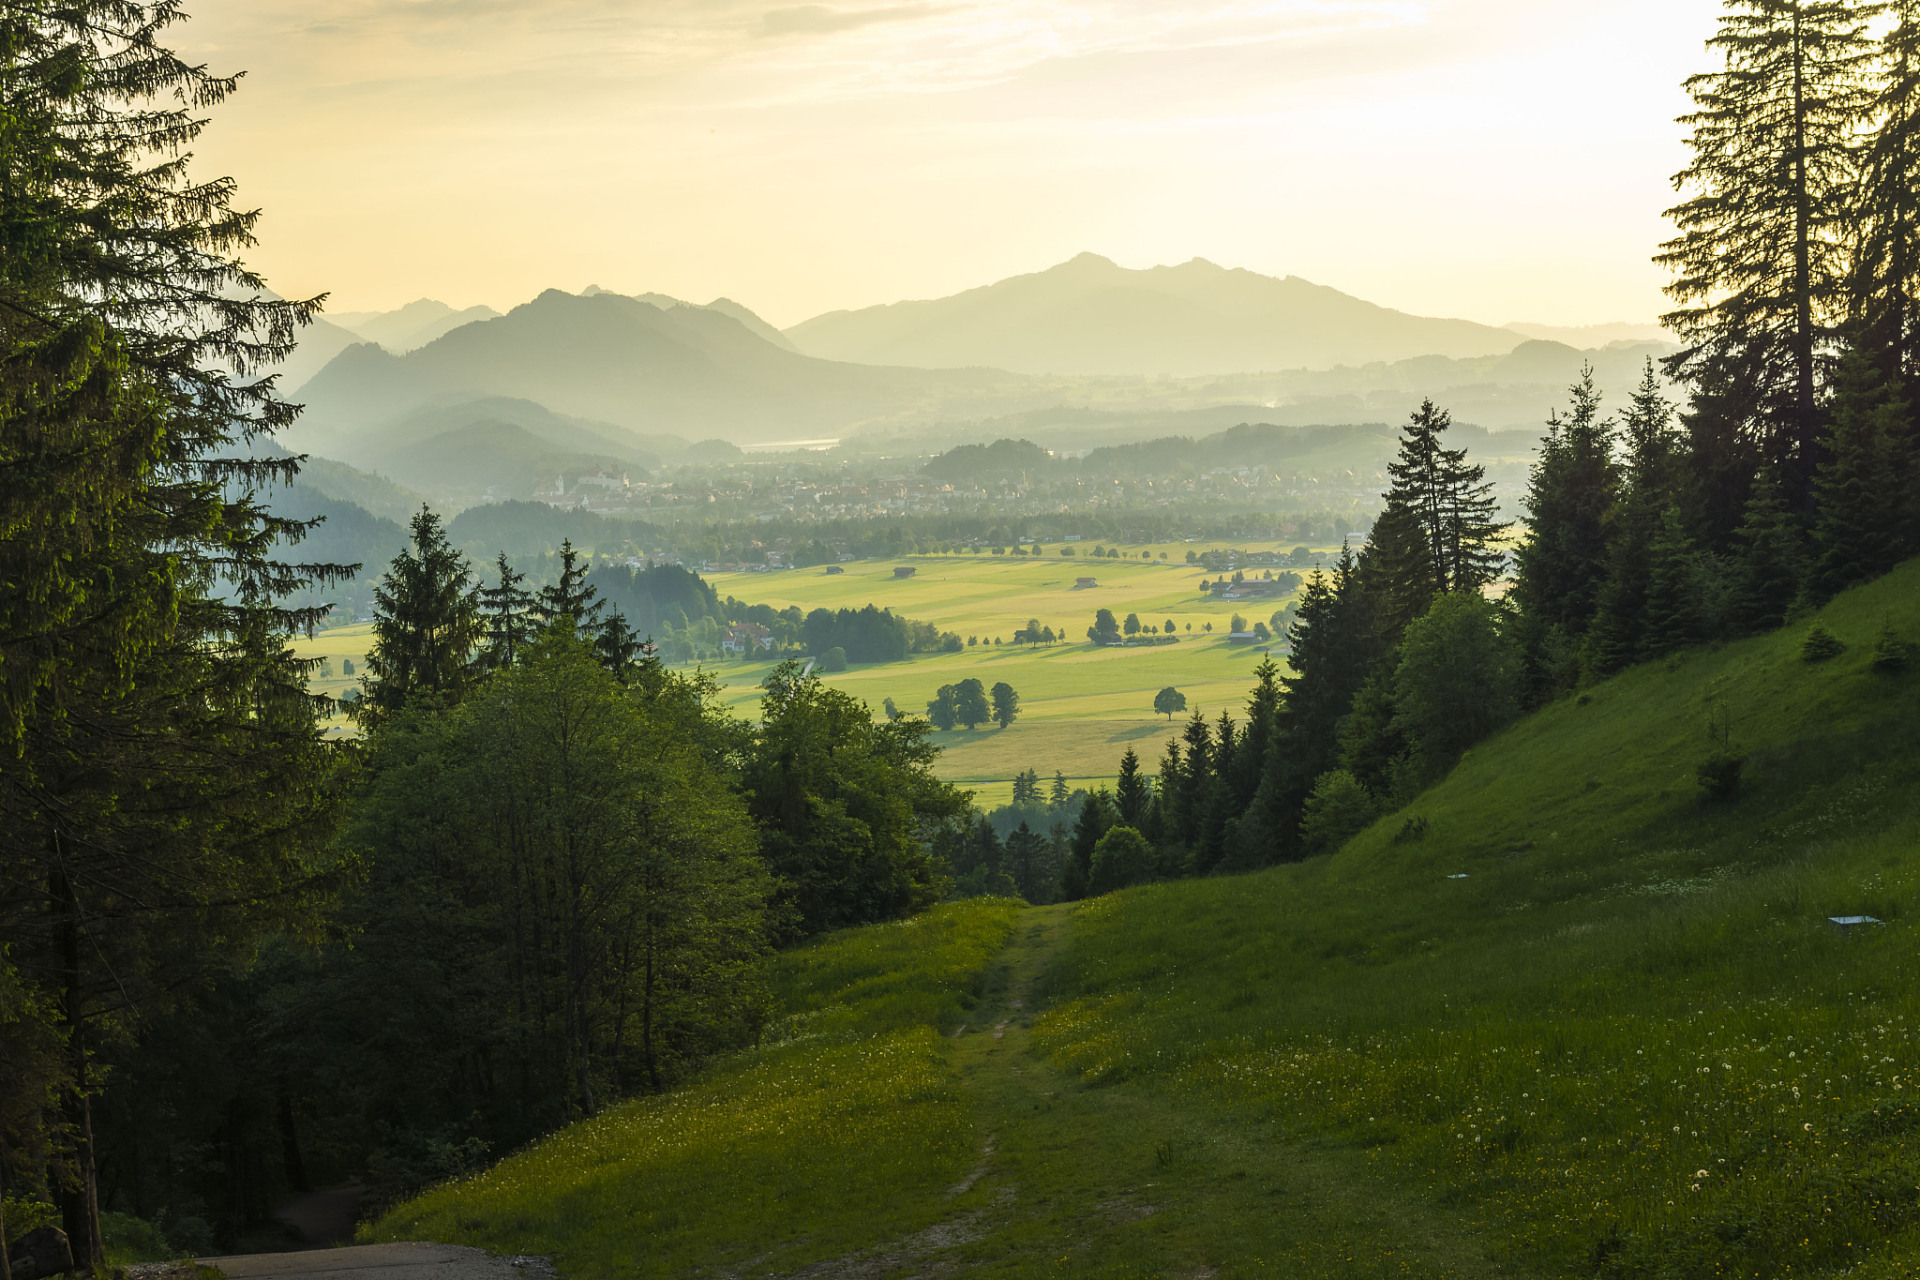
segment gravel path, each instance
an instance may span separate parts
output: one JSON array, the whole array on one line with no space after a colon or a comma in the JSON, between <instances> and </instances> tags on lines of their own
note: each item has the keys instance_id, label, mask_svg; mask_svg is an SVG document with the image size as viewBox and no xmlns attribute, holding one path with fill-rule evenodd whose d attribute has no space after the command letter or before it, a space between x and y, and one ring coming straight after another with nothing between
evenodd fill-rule
<instances>
[{"instance_id":1,"label":"gravel path","mask_svg":"<svg viewBox=\"0 0 1920 1280\"><path fill-rule=\"evenodd\" d=\"M553 1266L544 1258L528 1257L498 1258L474 1248L427 1243L397 1243L278 1253L202 1258L200 1264L218 1268L229 1280L266 1280L284 1277L300 1280L553 1280Z\"/></svg>"}]
</instances>

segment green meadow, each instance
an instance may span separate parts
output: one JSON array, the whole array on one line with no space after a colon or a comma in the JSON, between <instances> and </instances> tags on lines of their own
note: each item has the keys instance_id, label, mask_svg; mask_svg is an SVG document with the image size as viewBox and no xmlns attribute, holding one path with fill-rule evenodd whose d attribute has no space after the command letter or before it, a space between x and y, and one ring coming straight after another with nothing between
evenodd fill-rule
<instances>
[{"instance_id":1,"label":"green meadow","mask_svg":"<svg viewBox=\"0 0 1920 1280\"><path fill-rule=\"evenodd\" d=\"M378 1223L373 1237L431 1236L554 1255L565 1275L1449 1276L1636 1277L1912 1276L1920 1261L1920 975L1920 672L1876 673L1871 654L1884 628L1920 635L1920 562L1831 604L1820 617L1849 647L1824 664L1801 660L1804 619L1780 633L1643 667L1534 715L1474 750L1445 780L1329 858L1249 875L1141 887L1072 907L960 904L911 925L850 931L781 958L785 1029L776 1043L671 1094L566 1131L478 1178L439 1189ZM1694 775L1719 720L1746 759L1744 788L1729 802L1704 802ZM844 1159L861 1123L873 1123L870 1162ZM836 1071L850 1102L807 1105ZM1865 915L1879 923L1842 928L1829 917ZM769 1093L771 1062L795 1083Z\"/></svg>"},{"instance_id":2,"label":"green meadow","mask_svg":"<svg viewBox=\"0 0 1920 1280\"><path fill-rule=\"evenodd\" d=\"M1183 562L1188 545L1131 548L1132 560L1098 560L1049 554L1037 557L937 556L849 563L836 575L819 568L778 573L717 575L712 581L721 594L781 608L858 608L870 603L985 643L959 654L923 655L899 663L864 665L824 677L879 710L890 696L902 711L922 715L940 686L970 678L1011 684L1022 697L1022 717L1006 731L989 727L938 734L941 776L974 790L983 806L1006 802L1014 775L1030 767L1048 779L1057 771L1077 785L1102 785L1114 777L1121 756L1130 746L1152 765L1180 724L1152 713L1154 694L1170 685L1187 694L1189 711L1239 711L1252 680L1252 670L1270 646L1234 647L1224 638L1234 613L1263 622L1291 597L1235 604L1202 596L1199 584L1210 575ZM1171 620L1182 638L1178 645L1124 649L1095 649L1085 637L1100 607L1159 626ZM770 663L733 661L712 668L730 705L750 716ZM1012 645L1012 637L1033 617L1068 638L1052 646ZM913 578L896 579L895 566L913 567ZM1097 580L1092 589L1075 586L1083 575ZM1244 550L1270 550L1274 544L1249 544Z\"/></svg>"},{"instance_id":3,"label":"green meadow","mask_svg":"<svg viewBox=\"0 0 1920 1280\"><path fill-rule=\"evenodd\" d=\"M1022 697L1022 717L1006 731L988 726L939 734L941 776L974 791L983 807L1007 802L1015 775L1030 767L1047 779L1060 772L1075 786L1105 785L1115 776L1121 756L1130 746L1153 768L1168 738L1178 735L1180 722L1152 713L1154 695L1167 685L1181 689L1191 710L1240 712L1257 663L1272 646L1234 647L1224 638L1234 613L1262 622L1292 597L1230 604L1202 596L1199 583L1210 575L1185 563L1186 551L1206 547L1177 545L1130 548L1132 560L1095 560L1086 555L1009 556L933 556L847 563L837 575L820 568L772 573L719 574L710 579L721 595L780 608L862 608L870 603L985 643L956 654L920 655L898 663L859 665L822 678L867 701L878 715L889 696L903 712L922 714L941 686L970 678L1011 684ZM314 688L337 697L357 681L344 675L343 661L361 664L371 639L371 624L358 624L295 642L302 655L328 660ZM1124 649L1095 649L1085 635L1100 607L1159 626L1173 620L1182 638L1178 645ZM725 703L752 719L770 661L732 660L702 664L721 684ZM1070 638L1051 646L1014 645L1010 641L1031 617ZM895 566L914 567L913 578L896 579ZM1250 542L1242 550L1292 549ZM1093 589L1075 587L1082 576L1096 578Z\"/></svg>"}]
</instances>

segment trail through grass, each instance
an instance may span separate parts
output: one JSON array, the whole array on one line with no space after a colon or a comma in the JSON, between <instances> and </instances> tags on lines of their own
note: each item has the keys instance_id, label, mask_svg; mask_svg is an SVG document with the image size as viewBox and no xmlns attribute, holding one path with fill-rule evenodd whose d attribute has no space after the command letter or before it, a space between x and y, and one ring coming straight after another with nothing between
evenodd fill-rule
<instances>
[{"instance_id":1,"label":"trail through grass","mask_svg":"<svg viewBox=\"0 0 1920 1280\"><path fill-rule=\"evenodd\" d=\"M1482 1242L1440 1213L1372 1181L1363 1162L1275 1140L1273 1128L1168 1094L1090 1084L1050 1065L1028 1040L1047 971L1067 929L1068 907L1025 909L998 901L948 907L913 925L854 931L787 958L781 975L790 1037L666 1098L643 1100L572 1128L482 1175L429 1192L363 1231L363 1240L426 1238L552 1256L568 1277L658 1276L863 1277L961 1273L989 1276L1133 1276L1468 1277L1528 1274L1490 1261Z\"/></svg>"}]
</instances>

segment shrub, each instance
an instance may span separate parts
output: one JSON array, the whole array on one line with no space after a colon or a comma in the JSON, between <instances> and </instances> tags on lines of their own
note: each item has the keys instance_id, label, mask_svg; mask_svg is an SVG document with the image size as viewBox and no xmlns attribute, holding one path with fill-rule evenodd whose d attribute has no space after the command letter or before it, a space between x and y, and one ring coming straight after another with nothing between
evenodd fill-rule
<instances>
[{"instance_id":1,"label":"shrub","mask_svg":"<svg viewBox=\"0 0 1920 1280\"><path fill-rule=\"evenodd\" d=\"M827 672L843 672L847 669L848 663L846 652L843 647L836 646L827 650L821 660L821 669Z\"/></svg>"},{"instance_id":2,"label":"shrub","mask_svg":"<svg viewBox=\"0 0 1920 1280\"><path fill-rule=\"evenodd\" d=\"M1800 655L1803 662L1811 664L1826 662L1845 652L1846 646L1824 624L1816 623L1808 634L1801 647Z\"/></svg>"},{"instance_id":3,"label":"shrub","mask_svg":"<svg viewBox=\"0 0 1920 1280\"><path fill-rule=\"evenodd\" d=\"M1141 833L1130 827L1116 826L1101 837L1094 850L1089 887L1093 894L1101 894L1142 882L1150 876L1153 856L1151 847Z\"/></svg>"},{"instance_id":4,"label":"shrub","mask_svg":"<svg viewBox=\"0 0 1920 1280\"><path fill-rule=\"evenodd\" d=\"M1352 773L1345 770L1336 770L1321 775L1305 804L1300 831L1308 850L1313 853L1330 853L1337 850L1371 823L1377 815L1377 805L1371 793Z\"/></svg>"},{"instance_id":5,"label":"shrub","mask_svg":"<svg viewBox=\"0 0 1920 1280\"><path fill-rule=\"evenodd\" d=\"M1427 837L1431 828L1428 819L1423 816L1414 816L1406 819L1394 836L1394 843L1402 845L1423 842Z\"/></svg>"},{"instance_id":6,"label":"shrub","mask_svg":"<svg viewBox=\"0 0 1920 1280\"><path fill-rule=\"evenodd\" d=\"M1731 799L1740 790L1746 756L1722 749L1714 752L1696 767L1698 783L1706 799L1716 802Z\"/></svg>"},{"instance_id":7,"label":"shrub","mask_svg":"<svg viewBox=\"0 0 1920 1280\"><path fill-rule=\"evenodd\" d=\"M1909 664L1911 656L1911 646L1904 641L1889 625L1882 632L1875 646L1870 667L1876 674L1892 676L1904 673Z\"/></svg>"}]
</instances>

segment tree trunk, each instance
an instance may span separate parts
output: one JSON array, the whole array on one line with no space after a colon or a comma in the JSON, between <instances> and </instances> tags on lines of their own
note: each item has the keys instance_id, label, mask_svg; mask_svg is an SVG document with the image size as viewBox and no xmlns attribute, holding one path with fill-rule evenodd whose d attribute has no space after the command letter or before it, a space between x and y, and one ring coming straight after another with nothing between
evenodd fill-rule
<instances>
[{"instance_id":1,"label":"tree trunk","mask_svg":"<svg viewBox=\"0 0 1920 1280\"><path fill-rule=\"evenodd\" d=\"M72 884L64 871L56 870L51 877L51 898L60 915L59 934L61 940L64 987L63 1012L67 1026L72 1075L68 1104L78 1188L61 1190L63 1224L77 1269L86 1274L104 1266L104 1252L101 1240L96 1166L90 1100L90 1077L83 1026L84 996L81 962L80 909ZM56 868L64 865L58 833L53 836Z\"/></svg>"},{"instance_id":2,"label":"tree trunk","mask_svg":"<svg viewBox=\"0 0 1920 1280\"><path fill-rule=\"evenodd\" d=\"M1793 435L1779 451L1785 472L1781 478L1792 504L1803 508L1812 498L1811 482L1817 446L1815 352L1811 267L1811 209L1807 164L1805 59L1806 55L1800 8L1795 5L1793 21L1793 168L1795 219L1795 258L1793 287L1796 305L1794 352L1796 378Z\"/></svg>"},{"instance_id":3,"label":"tree trunk","mask_svg":"<svg viewBox=\"0 0 1920 1280\"><path fill-rule=\"evenodd\" d=\"M297 1192L306 1193L312 1190L305 1168L298 1141L293 1102L284 1084L279 1091L277 1103L277 1121L281 1140L284 1171L290 1188Z\"/></svg>"},{"instance_id":4,"label":"tree trunk","mask_svg":"<svg viewBox=\"0 0 1920 1280\"><path fill-rule=\"evenodd\" d=\"M7 1237L5 1215L5 1202L6 1180L4 1174L6 1166L6 1155L4 1142L0 1140L0 1280L11 1280L11 1272L9 1256L9 1242Z\"/></svg>"}]
</instances>

